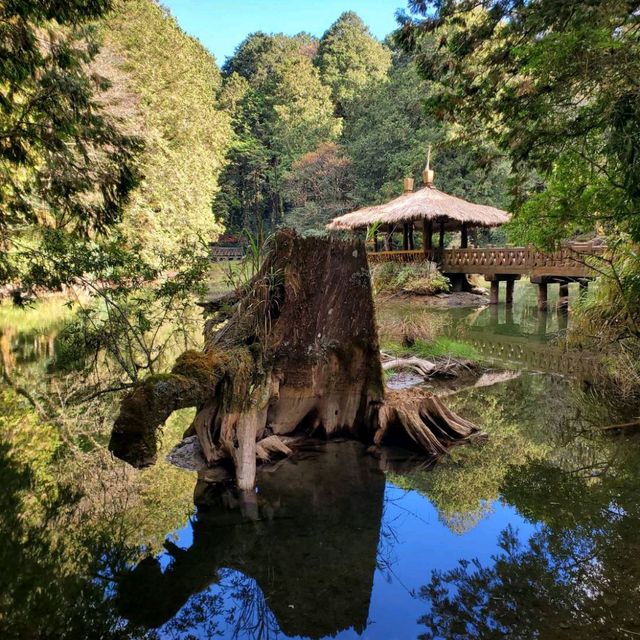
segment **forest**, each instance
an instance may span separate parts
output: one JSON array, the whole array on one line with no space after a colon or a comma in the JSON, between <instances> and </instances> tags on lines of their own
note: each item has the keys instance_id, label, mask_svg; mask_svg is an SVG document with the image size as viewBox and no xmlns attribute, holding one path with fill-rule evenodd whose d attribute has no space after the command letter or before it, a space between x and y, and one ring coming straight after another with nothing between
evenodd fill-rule
<instances>
[{"instance_id":1,"label":"forest","mask_svg":"<svg viewBox=\"0 0 640 640\"><path fill-rule=\"evenodd\" d=\"M630 0L488 0L408 0L399 4L387 37L376 37L354 5L325 24L244 33L231 56L219 61L161 2L149 0L0 0L0 475L4 488L0 501L0 637L17 638L365 637L472 638L634 638L640 633L637 550L640 371L640 5ZM524 281L511 284L511 302L489 305L488 284L476 277L460 298L436 263L374 265L379 230L327 232L327 224L338 216L399 197L412 177L416 191L428 187L427 154L439 191L511 213L508 224L473 229L470 247L548 254L591 242L598 250L583 263L590 282L564 281L568 310L554 292L543 315ZM244 260L212 264L212 246L242 246ZM180 463L181 447L196 440L198 466ZM459 250L457 234L441 225L441 246ZM427 249L422 229L414 251Z\"/></svg>"}]
</instances>

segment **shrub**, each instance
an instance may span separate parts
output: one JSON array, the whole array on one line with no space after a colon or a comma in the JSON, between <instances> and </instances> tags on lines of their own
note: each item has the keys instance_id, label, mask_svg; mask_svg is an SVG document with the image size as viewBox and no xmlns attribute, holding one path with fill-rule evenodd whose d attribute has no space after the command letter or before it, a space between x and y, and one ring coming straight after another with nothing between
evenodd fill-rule
<instances>
[{"instance_id":1,"label":"shrub","mask_svg":"<svg viewBox=\"0 0 640 640\"><path fill-rule=\"evenodd\" d=\"M375 266L371 269L373 286L375 294L386 293L398 293L418 295L432 295L442 292L448 292L450 287L448 279L442 275L435 264L430 262L412 263L403 263L387 262Z\"/></svg>"}]
</instances>

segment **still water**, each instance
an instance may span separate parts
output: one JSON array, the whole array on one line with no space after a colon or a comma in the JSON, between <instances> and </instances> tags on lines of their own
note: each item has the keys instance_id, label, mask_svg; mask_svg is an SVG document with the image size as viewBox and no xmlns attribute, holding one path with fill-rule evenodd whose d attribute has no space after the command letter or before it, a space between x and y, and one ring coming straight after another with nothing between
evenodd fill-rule
<instances>
[{"instance_id":1,"label":"still water","mask_svg":"<svg viewBox=\"0 0 640 640\"><path fill-rule=\"evenodd\" d=\"M294 458L260 472L256 495L242 496L228 488L214 487L163 463L140 473L103 454L99 429L75 456L67 456L65 438L38 424L18 397L4 387L0 427L11 435L0 442L2 573L0 580L0 629L3 637L170 638L365 638L391 640L422 638L635 638L640 636L640 441L632 435L603 434L602 427L623 422L638 413L598 385L598 355L566 351L561 336L570 320L554 311L542 318L535 309L532 287L521 285L514 308L430 310L420 303L388 304L380 310L381 332L395 323L431 332L431 338L456 339L475 351L488 367L513 370L512 376L495 377L496 382L446 390L448 403L459 413L481 425L488 437L484 443L461 446L431 468L395 452L376 460L357 442L339 442L307 447ZM36 366L50 362L55 352L55 329L1 325L4 366L53 392L59 372L37 378ZM168 426L165 436L170 447L181 427ZM88 417L107 428L110 415ZM61 457L70 476L59 481Z\"/></svg>"}]
</instances>

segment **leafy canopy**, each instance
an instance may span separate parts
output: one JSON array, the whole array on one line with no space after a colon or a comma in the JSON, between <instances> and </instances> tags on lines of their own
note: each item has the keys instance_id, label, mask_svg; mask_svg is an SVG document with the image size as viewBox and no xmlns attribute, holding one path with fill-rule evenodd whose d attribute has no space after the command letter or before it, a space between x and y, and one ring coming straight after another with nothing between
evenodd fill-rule
<instances>
[{"instance_id":1,"label":"leafy canopy","mask_svg":"<svg viewBox=\"0 0 640 640\"><path fill-rule=\"evenodd\" d=\"M629 231L636 240L640 238L640 55L638 3L630 1L592 2L588 0L493 0L481 4L473 0L411 0L410 5L414 17L403 16L399 37L406 49L415 52L423 75L435 82L435 90L428 100L429 109L441 118L461 124L470 135L489 133L522 172L531 166L548 180L532 191L524 187L518 191L517 205L529 199L516 235L543 244L597 224L616 225ZM437 46L421 47L421 43L435 35Z\"/></svg>"},{"instance_id":2,"label":"leafy canopy","mask_svg":"<svg viewBox=\"0 0 640 640\"><path fill-rule=\"evenodd\" d=\"M142 244L149 259L159 252L177 251L180 244L197 236L213 239L221 230L211 213L211 204L218 187L218 180L231 131L228 115L220 108L217 98L222 79L214 58L199 42L182 31L173 17L151 0L118 1L113 12L102 24L103 46L97 61L98 70L112 80L112 90L107 94L109 111L123 118L123 125L145 140L145 151L141 158L145 181L133 193L124 215L124 231L129 244Z\"/></svg>"},{"instance_id":3,"label":"leafy canopy","mask_svg":"<svg viewBox=\"0 0 640 640\"><path fill-rule=\"evenodd\" d=\"M135 160L140 144L135 137L121 133L115 121L108 117L95 95L109 84L104 78L88 73L88 65L94 60L98 49L90 22L105 15L112 4L106 0L47 0L23 0L0 4L0 246L0 283L16 276L9 253L15 236L44 228L64 228L70 233L85 236L95 231L102 232L121 219L123 206L138 179Z\"/></svg>"}]
</instances>

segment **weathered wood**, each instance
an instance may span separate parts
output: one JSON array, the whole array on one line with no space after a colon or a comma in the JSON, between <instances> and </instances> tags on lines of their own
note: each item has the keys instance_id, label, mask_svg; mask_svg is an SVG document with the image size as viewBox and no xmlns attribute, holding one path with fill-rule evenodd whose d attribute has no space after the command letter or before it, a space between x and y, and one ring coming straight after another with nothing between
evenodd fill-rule
<instances>
[{"instance_id":1,"label":"weathered wood","mask_svg":"<svg viewBox=\"0 0 640 640\"><path fill-rule=\"evenodd\" d=\"M538 286L537 295L537 306L538 310L543 311L547 311L548 299L548 286L546 282L541 282L536 286Z\"/></svg>"},{"instance_id":2,"label":"weathered wood","mask_svg":"<svg viewBox=\"0 0 640 640\"><path fill-rule=\"evenodd\" d=\"M275 236L273 246L258 274L249 284L229 320L221 327L217 319L206 322L204 352L187 352L180 357L170 374L148 378L124 399L112 433L111 451L134 465L152 463L156 452L155 431L174 409L196 405L199 413L186 435L196 434L201 443L205 460L211 465L226 457L233 465L239 489L252 489L256 472L256 460L266 458L268 437L298 433L331 436L345 435L371 443L381 425L392 426L380 421L380 407L388 407L387 421L410 432L410 440L429 456L441 453L458 429L460 441L471 435L467 422L452 418L446 442L438 444L440 436L428 418L429 406L436 411L435 423L440 430L445 411L426 397L415 399L415 406L405 399L397 415L385 396L370 278L363 243L320 238L302 238L285 229ZM132 456L127 448L127 438L134 438L138 450Z\"/></svg>"},{"instance_id":3,"label":"weathered wood","mask_svg":"<svg viewBox=\"0 0 640 640\"><path fill-rule=\"evenodd\" d=\"M569 305L569 285L565 282L561 282L559 285L559 289L558 308L567 309Z\"/></svg>"},{"instance_id":4,"label":"weathered wood","mask_svg":"<svg viewBox=\"0 0 640 640\"><path fill-rule=\"evenodd\" d=\"M506 282L506 292L505 301L507 305L513 305L514 289L515 280L510 278Z\"/></svg>"}]
</instances>

